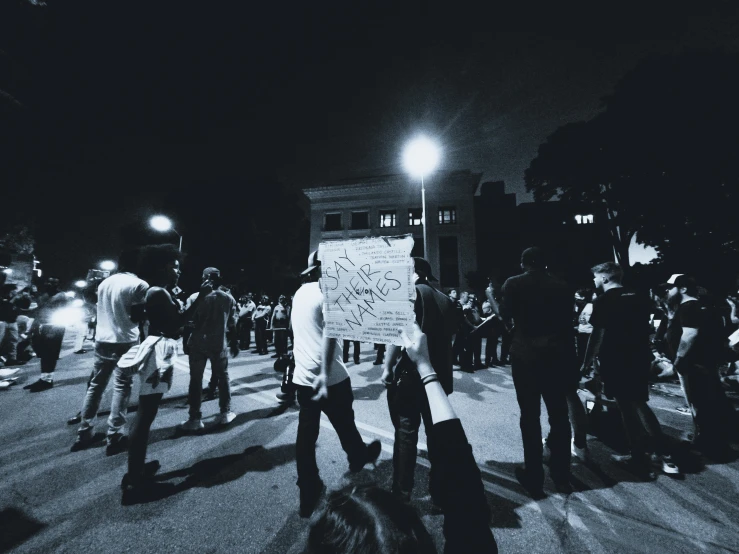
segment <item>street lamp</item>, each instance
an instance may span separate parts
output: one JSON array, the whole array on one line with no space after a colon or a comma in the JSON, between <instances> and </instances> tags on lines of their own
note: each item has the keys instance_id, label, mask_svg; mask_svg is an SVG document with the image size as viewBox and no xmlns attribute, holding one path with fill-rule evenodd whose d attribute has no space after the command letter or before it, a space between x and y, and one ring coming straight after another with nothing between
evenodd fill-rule
<instances>
[{"instance_id":1,"label":"street lamp","mask_svg":"<svg viewBox=\"0 0 739 554\"><path fill-rule=\"evenodd\" d=\"M422 189L422 217L424 252L424 258L427 258L428 249L426 215L425 194L424 178L436 168L439 162L440 156L440 150L438 146L425 136L419 136L408 143L403 152L403 164L406 170L414 177L420 177Z\"/></svg>"},{"instance_id":2,"label":"street lamp","mask_svg":"<svg viewBox=\"0 0 739 554\"><path fill-rule=\"evenodd\" d=\"M85 288L87 285L87 281L83 280L79 280L74 283L76 287L81 288Z\"/></svg>"},{"instance_id":3,"label":"street lamp","mask_svg":"<svg viewBox=\"0 0 739 554\"><path fill-rule=\"evenodd\" d=\"M173 224L171 220L165 216L160 215L156 215L151 218L149 222L151 227L155 230L161 232L165 232L172 231L179 236L179 250L182 251L182 236L174 229Z\"/></svg>"},{"instance_id":4,"label":"street lamp","mask_svg":"<svg viewBox=\"0 0 739 554\"><path fill-rule=\"evenodd\" d=\"M107 271L113 271L116 267L116 263L110 260L105 260L99 263L100 270L101 269Z\"/></svg>"}]
</instances>

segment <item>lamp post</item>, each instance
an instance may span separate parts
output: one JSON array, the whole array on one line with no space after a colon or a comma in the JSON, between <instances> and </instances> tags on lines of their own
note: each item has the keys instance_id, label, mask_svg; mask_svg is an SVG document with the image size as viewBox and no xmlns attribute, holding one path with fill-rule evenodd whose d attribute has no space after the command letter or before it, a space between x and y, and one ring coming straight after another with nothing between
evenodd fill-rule
<instances>
[{"instance_id":1,"label":"lamp post","mask_svg":"<svg viewBox=\"0 0 739 554\"><path fill-rule=\"evenodd\" d=\"M422 202L422 219L423 235L424 257L428 260L427 256L428 248L425 194L425 189L424 178L436 168L439 162L440 156L440 150L437 145L425 136L419 136L408 143L403 152L403 164L406 170L414 177L420 177L421 182Z\"/></svg>"},{"instance_id":2,"label":"lamp post","mask_svg":"<svg viewBox=\"0 0 739 554\"><path fill-rule=\"evenodd\" d=\"M116 266L115 262L114 262L110 260L105 260L101 262L100 262L99 266L101 270L108 271L112 271L114 270Z\"/></svg>"},{"instance_id":3,"label":"lamp post","mask_svg":"<svg viewBox=\"0 0 739 554\"><path fill-rule=\"evenodd\" d=\"M149 222L150 226L157 231L162 232L173 231L179 238L179 251L182 251L182 242L183 238L174 228L171 220L165 216L160 215L156 215L151 218Z\"/></svg>"}]
</instances>

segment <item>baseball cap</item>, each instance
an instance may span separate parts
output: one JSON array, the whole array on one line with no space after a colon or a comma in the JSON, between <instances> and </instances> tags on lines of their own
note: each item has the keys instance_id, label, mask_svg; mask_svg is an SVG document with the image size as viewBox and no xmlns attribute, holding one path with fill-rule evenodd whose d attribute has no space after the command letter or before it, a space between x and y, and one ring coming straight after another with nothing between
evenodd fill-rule
<instances>
[{"instance_id":1,"label":"baseball cap","mask_svg":"<svg viewBox=\"0 0 739 554\"><path fill-rule=\"evenodd\" d=\"M300 275L306 275L310 273L322 264L318 258L318 251L312 251L308 258L308 267Z\"/></svg>"},{"instance_id":2,"label":"baseball cap","mask_svg":"<svg viewBox=\"0 0 739 554\"><path fill-rule=\"evenodd\" d=\"M203 275L204 277L208 277L212 275L220 276L220 270L214 267L209 267L203 270Z\"/></svg>"},{"instance_id":3,"label":"baseball cap","mask_svg":"<svg viewBox=\"0 0 739 554\"><path fill-rule=\"evenodd\" d=\"M414 257L414 269L416 273L421 272L426 275L427 279L431 281L438 281L438 279L433 276L429 262L425 259L420 257Z\"/></svg>"},{"instance_id":4,"label":"baseball cap","mask_svg":"<svg viewBox=\"0 0 739 554\"><path fill-rule=\"evenodd\" d=\"M689 287L697 287L697 283L694 278L685 274L673 274L666 282L661 284L660 287L669 288L678 287L676 288Z\"/></svg>"}]
</instances>

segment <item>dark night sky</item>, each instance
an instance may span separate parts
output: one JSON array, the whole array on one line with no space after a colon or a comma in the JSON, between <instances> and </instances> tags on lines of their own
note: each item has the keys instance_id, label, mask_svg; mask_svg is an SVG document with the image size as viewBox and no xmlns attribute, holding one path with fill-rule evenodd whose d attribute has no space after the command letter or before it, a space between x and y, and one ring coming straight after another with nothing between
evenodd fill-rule
<instances>
[{"instance_id":1,"label":"dark night sky","mask_svg":"<svg viewBox=\"0 0 739 554\"><path fill-rule=\"evenodd\" d=\"M39 250L51 270L65 276L89 266L98 257L115 255L119 227L159 207L172 190L201 205L197 198L216 194L228 199L224 217L237 216L236 206L259 201L259 184L269 177L295 187L349 177L400 172L399 156L404 140L421 130L437 137L444 150L442 169L468 169L484 173L483 180L505 180L508 192L517 192L519 201L531 200L524 190L523 175L541 142L561 124L592 117L615 82L645 56L692 48L739 47L739 16L735 2L700 2L683 14L670 2L617 3L603 9L586 2L563 9L560 2L467 8L461 3L383 2L300 3L255 7L255 3L170 3L167 8L135 3L66 3L48 0L45 27L19 30L14 43L4 47L15 60L13 94L37 117L40 147L28 185L48 201L37 209ZM185 234L218 234L217 219L210 217L204 230L191 219Z\"/></svg>"}]
</instances>

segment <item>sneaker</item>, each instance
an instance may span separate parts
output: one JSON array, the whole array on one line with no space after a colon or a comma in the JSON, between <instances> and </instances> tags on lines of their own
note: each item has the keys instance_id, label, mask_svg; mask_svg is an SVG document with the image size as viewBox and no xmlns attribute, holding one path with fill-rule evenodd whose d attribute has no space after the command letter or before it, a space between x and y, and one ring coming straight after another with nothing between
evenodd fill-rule
<instances>
[{"instance_id":1,"label":"sneaker","mask_svg":"<svg viewBox=\"0 0 739 554\"><path fill-rule=\"evenodd\" d=\"M75 425L80 423L81 421L81 412L77 412L77 414L67 420L67 425Z\"/></svg>"},{"instance_id":2,"label":"sneaker","mask_svg":"<svg viewBox=\"0 0 739 554\"><path fill-rule=\"evenodd\" d=\"M529 475L523 467L516 467L514 471L515 476L520 485L524 488L532 499L537 500L543 500L546 496L543 490L543 483L538 481L535 482Z\"/></svg>"},{"instance_id":3,"label":"sneaker","mask_svg":"<svg viewBox=\"0 0 739 554\"><path fill-rule=\"evenodd\" d=\"M234 421L236 414L231 411L219 414L215 422L219 425L227 425Z\"/></svg>"},{"instance_id":4,"label":"sneaker","mask_svg":"<svg viewBox=\"0 0 739 554\"><path fill-rule=\"evenodd\" d=\"M589 451L587 446L581 448L577 447L573 438L571 441L571 455L575 458L579 459L579 460L584 462L589 460Z\"/></svg>"},{"instance_id":5,"label":"sneaker","mask_svg":"<svg viewBox=\"0 0 739 554\"><path fill-rule=\"evenodd\" d=\"M123 452L127 450L128 446L128 437L120 433L116 433L112 435L108 435L107 439L106 452L106 456L111 456L116 455Z\"/></svg>"},{"instance_id":6,"label":"sneaker","mask_svg":"<svg viewBox=\"0 0 739 554\"><path fill-rule=\"evenodd\" d=\"M194 419L191 418L186 421L181 423L178 427L179 430L185 432L196 432L204 429L204 425L200 418Z\"/></svg>"},{"instance_id":7,"label":"sneaker","mask_svg":"<svg viewBox=\"0 0 739 554\"><path fill-rule=\"evenodd\" d=\"M367 445L365 460L360 464L358 463L350 464L350 468L349 468L352 473L356 473L360 471L368 463L375 463L379 456L382 449L381 444L379 440L376 440Z\"/></svg>"},{"instance_id":8,"label":"sneaker","mask_svg":"<svg viewBox=\"0 0 739 554\"><path fill-rule=\"evenodd\" d=\"M682 414L687 415L691 415L692 417L692 412L689 406L685 405L686 406L679 406L675 408L676 411Z\"/></svg>"},{"instance_id":9,"label":"sneaker","mask_svg":"<svg viewBox=\"0 0 739 554\"><path fill-rule=\"evenodd\" d=\"M84 354L88 351L84 349L78 349L80 350L76 350L72 353L77 354Z\"/></svg>"},{"instance_id":10,"label":"sneaker","mask_svg":"<svg viewBox=\"0 0 739 554\"><path fill-rule=\"evenodd\" d=\"M24 389L28 390L33 393L44 391L53 388L53 382L42 379L39 380L29 385L24 386Z\"/></svg>"},{"instance_id":11,"label":"sneaker","mask_svg":"<svg viewBox=\"0 0 739 554\"><path fill-rule=\"evenodd\" d=\"M76 439L70 449L71 452L76 452L84 449L88 447L93 441L93 431L91 427L85 430L78 432Z\"/></svg>"},{"instance_id":12,"label":"sneaker","mask_svg":"<svg viewBox=\"0 0 739 554\"><path fill-rule=\"evenodd\" d=\"M146 476L137 483L131 483L126 473L121 483L122 495L121 504L125 506L159 500L170 496L176 492L177 488L172 483L163 483L155 481L150 477Z\"/></svg>"},{"instance_id":13,"label":"sneaker","mask_svg":"<svg viewBox=\"0 0 739 554\"><path fill-rule=\"evenodd\" d=\"M611 460L625 469L648 481L656 480L657 476L652 468L649 457L641 461L634 459L632 455L628 454L624 455L620 454L611 454Z\"/></svg>"},{"instance_id":14,"label":"sneaker","mask_svg":"<svg viewBox=\"0 0 739 554\"><path fill-rule=\"evenodd\" d=\"M661 468L662 472L668 475L676 475L680 474L679 468L673 461L671 456L665 455L659 458L659 463L661 463Z\"/></svg>"},{"instance_id":15,"label":"sneaker","mask_svg":"<svg viewBox=\"0 0 739 554\"><path fill-rule=\"evenodd\" d=\"M310 486L305 486L300 488L300 506L299 513L301 518L307 518L311 516L324 492L325 492L326 488L323 482L319 481L316 485Z\"/></svg>"}]
</instances>

